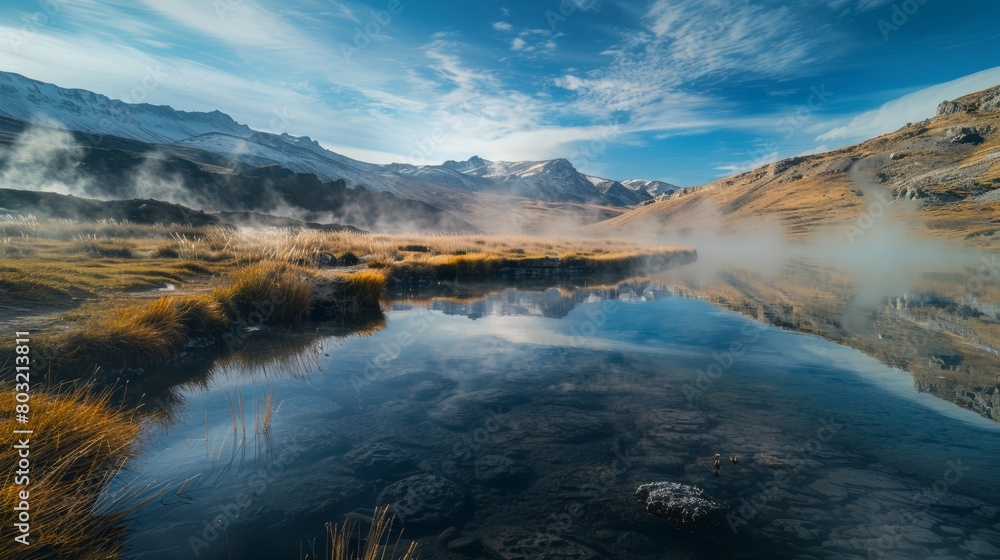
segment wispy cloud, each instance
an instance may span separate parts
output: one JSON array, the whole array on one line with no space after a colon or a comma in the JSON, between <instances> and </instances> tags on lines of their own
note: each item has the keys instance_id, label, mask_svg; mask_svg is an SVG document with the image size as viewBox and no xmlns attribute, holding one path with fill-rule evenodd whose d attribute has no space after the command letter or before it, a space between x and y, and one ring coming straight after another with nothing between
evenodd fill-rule
<instances>
[{"instance_id":1,"label":"wispy cloud","mask_svg":"<svg viewBox=\"0 0 1000 560\"><path fill-rule=\"evenodd\" d=\"M605 67L580 75L566 75L555 80L555 84L578 94L577 109L584 113L594 115L621 112L645 123L643 128L653 128L658 124L671 129L671 123L692 121L704 123L708 119L691 116L710 102L715 105L715 112L725 109L725 102L696 92L714 80L726 79L731 85L742 77L746 79L775 78L799 74L820 59L833 53L821 49L825 42L799 23L797 15L786 7L769 7L743 2L682 0L676 1L658 0L652 4L643 19L645 30L625 36L619 46L605 51L610 61Z\"/></svg>"}]
</instances>

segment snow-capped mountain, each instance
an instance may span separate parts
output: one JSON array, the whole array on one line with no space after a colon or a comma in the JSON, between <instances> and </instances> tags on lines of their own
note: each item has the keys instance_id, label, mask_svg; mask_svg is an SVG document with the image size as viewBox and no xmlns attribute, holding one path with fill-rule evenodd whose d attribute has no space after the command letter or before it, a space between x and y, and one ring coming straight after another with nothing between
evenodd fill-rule
<instances>
[{"instance_id":1,"label":"snow-capped mountain","mask_svg":"<svg viewBox=\"0 0 1000 560\"><path fill-rule=\"evenodd\" d=\"M628 189L635 191L642 191L648 194L653 198L666 194L670 194L680 189L680 187L665 182L654 180L631 179L622 181L621 184Z\"/></svg>"},{"instance_id":2,"label":"snow-capped mountain","mask_svg":"<svg viewBox=\"0 0 1000 560\"><path fill-rule=\"evenodd\" d=\"M648 199L643 189L614 181L595 182L578 171L566 159L526 162L491 162L475 156L466 161L448 161L440 165L370 164L328 150L310 138L256 131L216 110L208 113L179 111L167 106L127 103L85 90L62 88L12 73L0 72L0 115L23 121L88 133L112 136L169 146L194 148L223 155L251 166L278 165L299 173L312 173L324 182L344 179L347 183L444 207L461 205L461 200L475 193L506 195L550 202L566 202L620 206L631 206Z\"/></svg>"},{"instance_id":3,"label":"snow-capped mountain","mask_svg":"<svg viewBox=\"0 0 1000 560\"><path fill-rule=\"evenodd\" d=\"M644 190L638 189L631 189L617 181L597 177L587 176L588 180L604 194L605 198L614 201L613 203L618 206L634 206L652 198Z\"/></svg>"},{"instance_id":4,"label":"snow-capped mountain","mask_svg":"<svg viewBox=\"0 0 1000 560\"><path fill-rule=\"evenodd\" d=\"M58 123L62 128L95 134L101 134L157 143L171 143L209 132L220 132L237 136L249 136L254 132L220 111L213 111L208 113L179 111L167 106L127 103L85 90L64 88L30 79L15 73L0 72L0 115L30 123L45 124Z\"/></svg>"}]
</instances>

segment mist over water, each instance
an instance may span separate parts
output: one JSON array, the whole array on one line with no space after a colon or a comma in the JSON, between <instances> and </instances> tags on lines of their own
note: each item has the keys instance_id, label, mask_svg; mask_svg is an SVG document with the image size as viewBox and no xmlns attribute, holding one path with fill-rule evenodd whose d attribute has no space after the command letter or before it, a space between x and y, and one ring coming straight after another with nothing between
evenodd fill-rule
<instances>
[{"instance_id":1,"label":"mist over water","mask_svg":"<svg viewBox=\"0 0 1000 560\"><path fill-rule=\"evenodd\" d=\"M831 269L857 282L856 301L859 305L875 305L885 297L902 295L912 290L926 272L981 273L988 263L994 263L993 255L967 246L956 240L927 236L919 219L919 207L912 201L867 193L866 200L872 201L861 216L842 226L821 229L805 237L791 238L777 219L766 217L741 219L737 222L726 220L717 205L708 200L693 208L678 227L661 232L661 226L632 233L628 238L638 242L693 248L699 252L697 262L675 272L678 276L698 282L711 282L727 271L745 271L772 280L779 280L785 266L793 260ZM954 296L959 297L969 290L956 285ZM987 281L996 276L987 270L984 276Z\"/></svg>"}]
</instances>

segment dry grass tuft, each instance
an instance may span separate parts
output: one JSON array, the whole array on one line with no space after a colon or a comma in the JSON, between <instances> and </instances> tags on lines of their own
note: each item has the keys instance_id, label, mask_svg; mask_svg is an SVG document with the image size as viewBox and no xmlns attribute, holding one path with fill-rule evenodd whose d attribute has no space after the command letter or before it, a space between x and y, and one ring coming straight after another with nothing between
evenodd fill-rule
<instances>
[{"instance_id":1,"label":"dry grass tuft","mask_svg":"<svg viewBox=\"0 0 1000 560\"><path fill-rule=\"evenodd\" d=\"M312 289L305 270L285 263L275 262L258 262L238 269L231 276L232 280L230 285L224 288L217 288L212 295L220 302L231 319L257 312L263 315L266 319L277 322L300 321L309 317L312 305Z\"/></svg>"},{"instance_id":2,"label":"dry grass tuft","mask_svg":"<svg viewBox=\"0 0 1000 560\"><path fill-rule=\"evenodd\" d=\"M393 530L394 516L389 513L389 506L377 507L365 539L361 542L360 532L357 528L357 521L352 519L345 522L343 526L327 523L327 548L325 556L319 556L314 549L311 556L307 555L306 560L314 559L333 560L417 560L417 545L415 541L406 542L402 540L402 530L393 539Z\"/></svg>"},{"instance_id":3,"label":"dry grass tuft","mask_svg":"<svg viewBox=\"0 0 1000 560\"><path fill-rule=\"evenodd\" d=\"M0 558L7 560L33 560L43 558L67 558L94 560L118 557L123 534L123 512L100 514L94 511L110 509L101 497L102 490L122 466L139 433L140 425L134 416L111 406L107 397L89 395L84 390L58 395L32 391L30 399L30 425L16 424L10 414L15 405L15 392L9 387L0 387L0 417L3 431L10 435L14 429L32 429L34 433L30 435L30 485L17 486L13 469L8 470L0 496L3 510L10 513L20 501L18 492L28 489L31 533L28 547L14 542L8 526L7 536L0 543ZM0 461L7 465L17 465L18 454L11 444L0 447Z\"/></svg>"},{"instance_id":4,"label":"dry grass tuft","mask_svg":"<svg viewBox=\"0 0 1000 560\"><path fill-rule=\"evenodd\" d=\"M130 259L135 257L136 244L122 239L100 239L89 237L78 241L74 245L75 252L83 253L100 258L123 259Z\"/></svg>"},{"instance_id":5,"label":"dry grass tuft","mask_svg":"<svg viewBox=\"0 0 1000 560\"><path fill-rule=\"evenodd\" d=\"M387 283L387 276L382 272L369 270L353 273L347 276L348 286L351 294L357 299L363 302L378 302L384 293Z\"/></svg>"},{"instance_id":6,"label":"dry grass tuft","mask_svg":"<svg viewBox=\"0 0 1000 560\"><path fill-rule=\"evenodd\" d=\"M166 297L151 301L92 311L84 322L76 328L55 337L54 346L60 349L57 353L57 370L79 368L84 371L98 363L132 364L168 360L184 347L189 333L196 332L210 334L220 331L228 324L221 305L209 296Z\"/></svg>"}]
</instances>

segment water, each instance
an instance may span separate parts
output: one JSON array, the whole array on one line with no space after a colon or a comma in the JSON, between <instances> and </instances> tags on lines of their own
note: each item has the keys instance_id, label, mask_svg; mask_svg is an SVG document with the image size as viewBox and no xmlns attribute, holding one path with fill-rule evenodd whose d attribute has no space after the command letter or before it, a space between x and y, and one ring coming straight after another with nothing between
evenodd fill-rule
<instances>
[{"instance_id":1,"label":"water","mask_svg":"<svg viewBox=\"0 0 1000 560\"><path fill-rule=\"evenodd\" d=\"M382 490L399 480L425 472L452 480L465 498L402 506L407 537L421 539L421 558L853 558L1000 558L1000 424L914 389L912 377L843 346L764 325L701 301L649 293L611 301L592 295L575 306L553 289L542 294L509 291L472 305L438 302L430 306L399 306L388 312L388 326L371 336L309 340L291 361L245 368L220 366L207 382L180 388L180 404L169 427L152 426L142 454L120 478L117 490L167 489L131 519L130 558L303 558L311 538L322 550L324 521L342 522L346 513L369 514ZM633 493L639 485L657 480L695 484L728 508L720 526L683 532L646 513ZM261 428L269 394L277 408L268 431ZM713 454L738 456L713 475Z\"/></svg>"}]
</instances>

